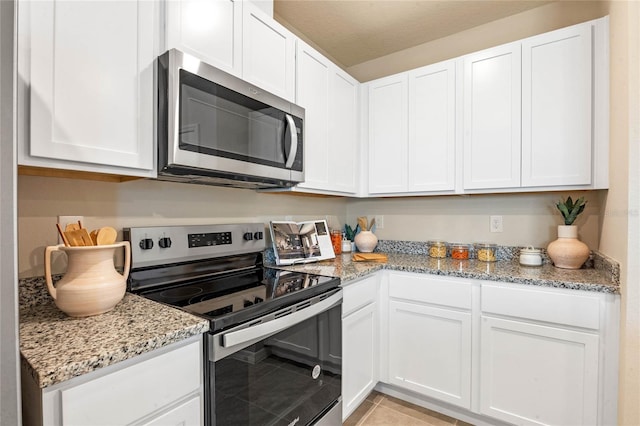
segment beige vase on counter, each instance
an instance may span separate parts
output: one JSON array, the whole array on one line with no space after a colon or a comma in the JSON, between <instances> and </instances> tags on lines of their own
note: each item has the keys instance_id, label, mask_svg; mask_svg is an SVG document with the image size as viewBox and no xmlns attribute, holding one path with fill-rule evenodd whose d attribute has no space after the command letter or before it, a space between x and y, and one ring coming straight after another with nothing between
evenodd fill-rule
<instances>
[{"instance_id":1,"label":"beige vase on counter","mask_svg":"<svg viewBox=\"0 0 640 426\"><path fill-rule=\"evenodd\" d=\"M126 289L126 283L130 268L130 246L128 240L119 243L108 245L77 247L66 247L62 245L47 247L45 251L45 277L48 290L54 300L57 307L68 315L74 317L83 317L101 314L112 310L124 296ZM67 255L68 263L66 274L53 286L51 274L51 253L61 251ZM125 251L125 262L123 274L117 273L114 263L114 255L116 250L123 247Z\"/></svg>"},{"instance_id":2,"label":"beige vase on counter","mask_svg":"<svg viewBox=\"0 0 640 426\"><path fill-rule=\"evenodd\" d=\"M367 253L373 252L377 244L378 240L377 236L373 232L369 231L361 231L355 236L354 241L357 248L360 252Z\"/></svg>"},{"instance_id":3,"label":"beige vase on counter","mask_svg":"<svg viewBox=\"0 0 640 426\"><path fill-rule=\"evenodd\" d=\"M558 225L558 239L550 243L547 248L547 253L556 267L566 269L579 269L589 257L590 251L587 245L578 239L577 230L577 226L573 225Z\"/></svg>"}]
</instances>

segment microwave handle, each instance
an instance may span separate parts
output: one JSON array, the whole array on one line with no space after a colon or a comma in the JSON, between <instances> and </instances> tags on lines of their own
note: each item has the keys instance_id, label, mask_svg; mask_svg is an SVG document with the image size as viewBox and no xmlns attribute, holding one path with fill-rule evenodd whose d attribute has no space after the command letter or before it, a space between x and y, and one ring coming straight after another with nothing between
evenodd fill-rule
<instances>
[{"instance_id":1,"label":"microwave handle","mask_svg":"<svg viewBox=\"0 0 640 426\"><path fill-rule=\"evenodd\" d=\"M291 115L285 114L286 120L290 129L291 139L291 143L288 155L286 161L285 167L289 169L292 168L294 162L296 157L298 146L298 138L295 123Z\"/></svg>"}]
</instances>

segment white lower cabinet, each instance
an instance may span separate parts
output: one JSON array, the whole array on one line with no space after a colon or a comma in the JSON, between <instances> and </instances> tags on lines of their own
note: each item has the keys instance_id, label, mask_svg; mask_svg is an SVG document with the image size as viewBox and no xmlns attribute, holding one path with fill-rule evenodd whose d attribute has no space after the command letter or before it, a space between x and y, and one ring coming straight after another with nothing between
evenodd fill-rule
<instances>
[{"instance_id":1,"label":"white lower cabinet","mask_svg":"<svg viewBox=\"0 0 640 426\"><path fill-rule=\"evenodd\" d=\"M597 425L598 399L598 349L599 339L597 334L483 316L482 327L480 398L481 413L489 416L519 425Z\"/></svg>"},{"instance_id":2,"label":"white lower cabinet","mask_svg":"<svg viewBox=\"0 0 640 426\"><path fill-rule=\"evenodd\" d=\"M396 271L382 271L373 276L380 280L377 316L370 294L354 284L351 295L346 284L343 320L344 363L343 368L343 395L345 403L345 417L353 411L373 387L391 395L477 425L515 424L520 425L608 425L617 423L618 337L619 295L602 293Z\"/></svg>"},{"instance_id":3,"label":"white lower cabinet","mask_svg":"<svg viewBox=\"0 0 640 426\"><path fill-rule=\"evenodd\" d=\"M342 323L343 357L342 372L343 420L347 418L366 398L378 381L378 344L379 340L378 319L378 274L360 281L346 285L344 289L343 316Z\"/></svg>"},{"instance_id":4,"label":"white lower cabinet","mask_svg":"<svg viewBox=\"0 0 640 426\"><path fill-rule=\"evenodd\" d=\"M161 425L171 424L187 426L199 426L203 424L203 357L202 336L196 336L187 341L178 343L86 374L44 389L39 389L27 373L23 370L23 424L28 425L45 425L49 426L70 425Z\"/></svg>"},{"instance_id":5,"label":"white lower cabinet","mask_svg":"<svg viewBox=\"0 0 640 426\"><path fill-rule=\"evenodd\" d=\"M472 341L471 290L472 284L434 276L400 273L391 273L389 282L388 373L389 383L434 398L469 409L471 405L471 353Z\"/></svg>"}]
</instances>

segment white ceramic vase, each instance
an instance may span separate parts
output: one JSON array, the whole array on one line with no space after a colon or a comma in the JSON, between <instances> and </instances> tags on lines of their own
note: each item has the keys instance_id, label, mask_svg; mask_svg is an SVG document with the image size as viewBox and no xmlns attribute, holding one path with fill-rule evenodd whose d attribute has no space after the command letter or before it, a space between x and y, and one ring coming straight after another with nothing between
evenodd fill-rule
<instances>
[{"instance_id":1,"label":"white ceramic vase","mask_svg":"<svg viewBox=\"0 0 640 426\"><path fill-rule=\"evenodd\" d=\"M374 233L370 231L360 231L355 237L354 241L356 246L360 252L367 253L373 252L373 251L377 244L378 239Z\"/></svg>"},{"instance_id":2,"label":"white ceramic vase","mask_svg":"<svg viewBox=\"0 0 640 426\"><path fill-rule=\"evenodd\" d=\"M45 251L45 277L48 290L54 300L57 307L68 315L74 317L84 317L103 313L112 310L124 296L126 289L126 283L130 267L130 246L128 241L108 245L76 247L66 247L62 245L47 247ZM68 264L66 274L53 286L51 274L51 254L57 251L63 251L68 256ZM114 265L114 258L115 250L122 247L125 249L125 262L123 275L117 272Z\"/></svg>"},{"instance_id":3,"label":"white ceramic vase","mask_svg":"<svg viewBox=\"0 0 640 426\"><path fill-rule=\"evenodd\" d=\"M547 253L556 267L566 269L579 269L589 257L590 251L587 245L579 240L577 236L577 226L573 225L558 225L558 239L550 243L547 248Z\"/></svg>"}]
</instances>

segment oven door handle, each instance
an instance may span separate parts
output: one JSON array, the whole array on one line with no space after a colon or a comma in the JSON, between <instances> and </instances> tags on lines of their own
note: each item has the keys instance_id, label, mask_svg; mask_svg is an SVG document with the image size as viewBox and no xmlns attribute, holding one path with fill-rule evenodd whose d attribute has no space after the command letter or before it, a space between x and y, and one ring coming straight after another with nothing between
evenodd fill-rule
<instances>
[{"instance_id":1,"label":"oven door handle","mask_svg":"<svg viewBox=\"0 0 640 426\"><path fill-rule=\"evenodd\" d=\"M342 290L323 300L308 307L285 316L263 323L236 331L229 332L222 335L222 346L227 348L242 344L260 338L264 338L304 321L317 315L322 312L327 310L340 303L342 299Z\"/></svg>"}]
</instances>

